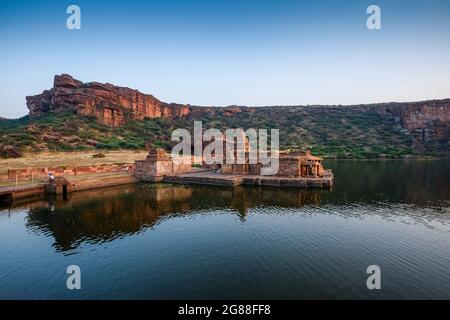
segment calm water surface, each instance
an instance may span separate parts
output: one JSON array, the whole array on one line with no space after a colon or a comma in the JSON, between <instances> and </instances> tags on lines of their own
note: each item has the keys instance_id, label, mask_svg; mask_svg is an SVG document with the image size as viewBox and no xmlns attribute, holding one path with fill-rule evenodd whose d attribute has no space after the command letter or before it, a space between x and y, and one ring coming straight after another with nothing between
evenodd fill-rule
<instances>
[{"instance_id":1,"label":"calm water surface","mask_svg":"<svg viewBox=\"0 0 450 320\"><path fill-rule=\"evenodd\" d=\"M450 298L450 161L378 161L372 162L341 161L326 163L334 170L336 180L332 191L244 187L233 189L215 187L141 184L74 193L67 199L43 199L0 209L0 298L7 299L144 299L251 298L298 299L321 298L341 299L354 298ZM371 291L366 288L366 267L372 264L381 266L382 290ZM66 267L73 264L80 266L82 290L66 289Z\"/></svg>"}]
</instances>

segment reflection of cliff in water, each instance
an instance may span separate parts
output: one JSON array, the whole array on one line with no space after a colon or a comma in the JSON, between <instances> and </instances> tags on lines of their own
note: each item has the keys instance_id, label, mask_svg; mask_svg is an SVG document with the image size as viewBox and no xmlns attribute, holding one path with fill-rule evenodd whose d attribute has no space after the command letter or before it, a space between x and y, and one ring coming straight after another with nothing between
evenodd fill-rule
<instances>
[{"instance_id":1,"label":"reflection of cliff in water","mask_svg":"<svg viewBox=\"0 0 450 320\"><path fill-rule=\"evenodd\" d=\"M186 214L192 214L192 211L202 212L202 210L221 209L231 209L236 211L243 220L249 208L267 205L287 207L299 207L310 204L319 205L321 193L326 191L317 190L256 188L219 188L208 186L158 185L138 184L111 188L72 193L67 200L58 199L46 201L41 201L36 205L30 206L27 224L29 230L51 234L55 239L55 245L58 250L69 250L75 248L84 241L91 242L109 241L123 235L139 232L143 229L154 226L163 219Z\"/></svg>"}]
</instances>

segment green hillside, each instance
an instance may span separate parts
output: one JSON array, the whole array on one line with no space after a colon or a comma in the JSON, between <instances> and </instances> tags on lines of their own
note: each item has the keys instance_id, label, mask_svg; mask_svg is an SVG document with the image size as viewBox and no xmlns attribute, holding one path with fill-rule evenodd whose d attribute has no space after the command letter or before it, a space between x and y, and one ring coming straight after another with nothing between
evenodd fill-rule
<instances>
[{"instance_id":1,"label":"green hillside","mask_svg":"<svg viewBox=\"0 0 450 320\"><path fill-rule=\"evenodd\" d=\"M98 124L94 118L80 117L71 113L53 114L31 121L28 116L13 120L0 119L0 145L10 145L21 151L36 152L47 150L62 151L71 151L93 149L144 149L147 142L154 146L170 149L171 145L170 136L172 131L177 128L192 129L194 120L203 120L203 128L215 127L222 130L226 128L280 128L280 144L282 149L303 150L310 148L315 154L327 157L346 158L402 158L406 156L440 155L449 151L443 146L430 146L424 151L418 152L412 149L413 141L410 135L391 119L383 116L374 111L358 112L352 107L333 108L329 107L306 107L270 107L260 108L255 112L241 112L231 115L224 115L223 108L215 108L210 112L203 112L196 116L192 115L185 119L146 119L142 121L131 121L122 127L113 128Z\"/></svg>"}]
</instances>

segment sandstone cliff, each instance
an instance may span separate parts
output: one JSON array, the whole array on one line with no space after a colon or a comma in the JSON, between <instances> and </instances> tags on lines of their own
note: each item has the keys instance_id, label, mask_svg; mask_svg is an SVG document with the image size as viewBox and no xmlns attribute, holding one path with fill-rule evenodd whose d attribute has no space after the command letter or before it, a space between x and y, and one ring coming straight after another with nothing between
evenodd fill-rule
<instances>
[{"instance_id":1,"label":"sandstone cliff","mask_svg":"<svg viewBox=\"0 0 450 320\"><path fill-rule=\"evenodd\" d=\"M231 106L227 107L203 107L164 103L154 97L129 88L95 82L85 83L74 79L68 75L56 75L54 82L54 87L38 95L27 97L27 104L32 122L45 115L62 111L73 111L76 115L92 116L100 123L112 129L123 125L130 120L142 120L146 118L168 118L172 129L182 123L184 127L195 120L203 120L206 126L213 124L221 129L234 127L279 128L282 140L286 147L301 147L305 145L325 146L324 153L340 154L344 156L355 153L362 157L368 154L386 154L386 148L392 148L392 154L409 154L413 152L420 154L450 154L450 99L416 102L384 103L365 105L341 106L282 106L260 107ZM57 135L62 129L56 128L39 136L42 141L59 141L63 138ZM119 139L114 143L105 139L98 146L121 146L125 143ZM133 146L140 146L144 144L139 133L132 134ZM160 140L171 140L164 136L167 132L160 131L155 139ZM82 145L92 146L91 140L97 141L100 137L93 136ZM366 145L377 145L371 152ZM10 136L11 145L15 145L14 136ZM9 120L0 120L6 127ZM140 122L135 124L136 128L142 126ZM69 124L64 123L64 131ZM182 121L188 117L188 122Z\"/></svg>"},{"instance_id":2,"label":"sandstone cliff","mask_svg":"<svg viewBox=\"0 0 450 320\"><path fill-rule=\"evenodd\" d=\"M45 90L42 94L26 97L28 107L30 116L32 118L50 113L71 110L80 115L90 116L94 116L99 123L114 127L123 125L128 119L141 120L145 118L157 118L161 117L180 118L185 116L190 113L189 105L169 104L160 101L151 95L144 94L136 90L124 87L119 87L108 83L104 84L96 82L84 83L73 78L69 75L64 74L62 75L56 75L54 79L54 86L49 90Z\"/></svg>"},{"instance_id":3,"label":"sandstone cliff","mask_svg":"<svg viewBox=\"0 0 450 320\"><path fill-rule=\"evenodd\" d=\"M414 142L426 143L439 140L450 142L450 99L410 103L393 103L385 106L386 113L392 116L406 130L414 136Z\"/></svg>"}]
</instances>

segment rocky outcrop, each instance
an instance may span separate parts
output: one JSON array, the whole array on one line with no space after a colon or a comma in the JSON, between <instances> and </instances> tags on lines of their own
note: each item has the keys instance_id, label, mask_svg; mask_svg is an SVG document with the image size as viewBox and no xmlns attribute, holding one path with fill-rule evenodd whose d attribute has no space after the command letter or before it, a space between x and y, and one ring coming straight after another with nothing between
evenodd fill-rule
<instances>
[{"instance_id":1,"label":"rocky outcrop","mask_svg":"<svg viewBox=\"0 0 450 320\"><path fill-rule=\"evenodd\" d=\"M55 75L53 88L49 90L45 90L42 94L26 97L29 113L31 118L50 113L65 111L73 111L80 115L87 116L94 116L98 122L110 126L120 126L124 124L129 120L142 120L145 118L158 118L162 117L175 118L184 117L190 113L190 109L189 105L170 104L162 102L151 95L144 94L136 90L124 87L120 87L107 83L105 84L96 82L84 83L73 78L69 74Z\"/></svg>"},{"instance_id":2,"label":"rocky outcrop","mask_svg":"<svg viewBox=\"0 0 450 320\"><path fill-rule=\"evenodd\" d=\"M19 158L23 156L22 152L17 148L13 146L9 145L4 145L0 144L0 155L10 158Z\"/></svg>"},{"instance_id":3,"label":"rocky outcrop","mask_svg":"<svg viewBox=\"0 0 450 320\"><path fill-rule=\"evenodd\" d=\"M391 116L406 130L414 136L414 141L418 143L426 143L436 141L441 141L445 143L450 143L450 99L443 100L434 100L422 102L410 103L392 103L385 106L386 113Z\"/></svg>"}]
</instances>

